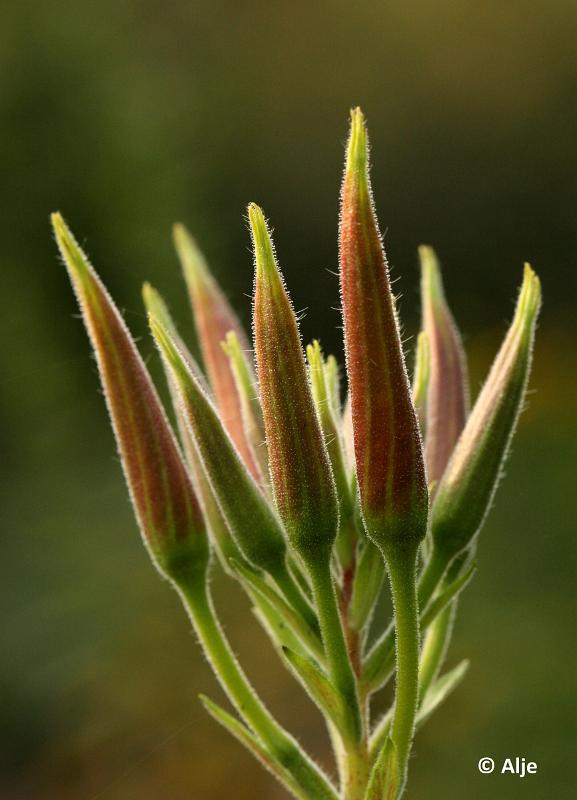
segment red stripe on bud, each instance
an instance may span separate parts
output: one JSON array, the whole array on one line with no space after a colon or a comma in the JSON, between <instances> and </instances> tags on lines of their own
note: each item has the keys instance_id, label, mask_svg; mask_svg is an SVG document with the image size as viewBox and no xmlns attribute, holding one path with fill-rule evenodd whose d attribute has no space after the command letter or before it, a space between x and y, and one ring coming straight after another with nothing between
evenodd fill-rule
<instances>
[{"instance_id":1,"label":"red stripe on bud","mask_svg":"<svg viewBox=\"0 0 577 800\"><path fill-rule=\"evenodd\" d=\"M419 249L422 273L421 287L423 328L427 335L429 347L429 369L426 410L426 439L425 449L428 479L433 491L440 480L459 436L464 426L468 411L469 399L466 361L460 335L445 298L439 263L433 249L422 245Z\"/></svg>"},{"instance_id":2,"label":"red stripe on bud","mask_svg":"<svg viewBox=\"0 0 577 800\"><path fill-rule=\"evenodd\" d=\"M195 570L204 574L208 561L208 549L202 513L185 466L155 389L127 328L105 288L59 214L53 214L52 222L58 246L69 274L95 352L102 384L131 498L143 537L157 565L170 576L177 577L181 570Z\"/></svg>"},{"instance_id":3,"label":"red stripe on bud","mask_svg":"<svg viewBox=\"0 0 577 800\"><path fill-rule=\"evenodd\" d=\"M312 553L319 547L330 547L336 535L338 520L337 502L330 463L311 394L296 318L275 260L271 238L262 210L252 203L248 210L255 255L256 270L254 304L254 332L259 382L272 481L276 503L292 544L301 554Z\"/></svg>"},{"instance_id":4,"label":"red stripe on bud","mask_svg":"<svg viewBox=\"0 0 577 800\"><path fill-rule=\"evenodd\" d=\"M372 199L368 168L368 144L364 118L359 108L352 112L351 131L347 151L347 160L341 197L340 240L340 273L347 367L351 399L356 466L363 515L369 534L381 548L396 543L401 547L420 541L425 534L428 501L421 441L402 350L394 301L390 286L387 264Z\"/></svg>"},{"instance_id":5,"label":"red stripe on bud","mask_svg":"<svg viewBox=\"0 0 577 800\"><path fill-rule=\"evenodd\" d=\"M174 225L174 240L187 285L204 364L221 419L249 471L258 481L261 477L244 429L241 406L233 373L228 359L222 348L222 343L230 331L235 331L242 350L248 350L248 340L236 315L210 271L205 259L192 237L182 225Z\"/></svg>"}]
</instances>

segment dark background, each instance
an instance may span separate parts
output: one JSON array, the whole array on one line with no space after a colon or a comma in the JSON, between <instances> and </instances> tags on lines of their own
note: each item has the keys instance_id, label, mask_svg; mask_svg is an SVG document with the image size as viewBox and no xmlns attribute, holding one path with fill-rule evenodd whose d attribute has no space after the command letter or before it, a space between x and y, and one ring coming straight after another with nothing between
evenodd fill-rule
<instances>
[{"instance_id":1,"label":"dark background","mask_svg":"<svg viewBox=\"0 0 577 800\"><path fill-rule=\"evenodd\" d=\"M573 798L576 792L575 469L577 451L575 351L577 135L577 6L570 0L523 2L211 2L105 0L94 2L20 0L2 5L0 28L0 215L1 313L0 387L2 659L0 669L0 796L5 800L209 800L282 797L272 780L200 710L198 691L222 698L198 650L176 597L151 569L131 515L88 344L47 224L50 210L61 210L91 255L158 375L138 292L145 278L164 292L188 337L193 330L169 234L172 221L183 220L193 230L244 321L249 323L252 264L244 212L248 201L261 202L275 227L278 254L297 308L308 308L301 328L306 339L320 334L326 349L341 351L336 277L338 194L350 106L361 103L371 127L375 197L401 300L409 353L419 320L416 248L423 240L436 246L444 264L448 295L467 342L476 392L509 321L524 259L542 276L544 299L529 409L523 416L505 482L480 542L478 575L464 597L449 664L467 655L473 663L466 681L417 738L407 800L536 800ZM237 591L216 577L215 588L229 634L266 699L322 760L328 760L322 724L266 644ZM481 756L518 756L539 762L536 777L480 776L475 765Z\"/></svg>"}]
</instances>

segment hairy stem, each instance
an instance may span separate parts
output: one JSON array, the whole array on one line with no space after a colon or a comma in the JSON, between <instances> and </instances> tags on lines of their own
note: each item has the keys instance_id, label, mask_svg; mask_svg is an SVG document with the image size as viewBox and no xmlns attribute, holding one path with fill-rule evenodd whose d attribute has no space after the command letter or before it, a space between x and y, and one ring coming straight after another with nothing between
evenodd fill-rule
<instances>
[{"instance_id":1,"label":"hairy stem","mask_svg":"<svg viewBox=\"0 0 577 800\"><path fill-rule=\"evenodd\" d=\"M373 645L365 660L361 678L362 691L368 694L375 692L384 686L394 672L394 652L395 630L393 621ZM425 610L443 576L446 566L444 561L433 552L418 581L418 599L420 609Z\"/></svg>"},{"instance_id":2,"label":"hairy stem","mask_svg":"<svg viewBox=\"0 0 577 800\"><path fill-rule=\"evenodd\" d=\"M405 553L388 553L386 557L394 609L396 637L396 681L394 710L391 728L391 737L396 749L398 776L397 797L401 796L406 777L407 764L412 742L418 698L419 672L419 644L420 640L418 604L416 582L416 565L417 555L416 551Z\"/></svg>"},{"instance_id":3,"label":"hairy stem","mask_svg":"<svg viewBox=\"0 0 577 800\"><path fill-rule=\"evenodd\" d=\"M292 778L291 784L298 786L298 794L292 789L293 794L301 800L316 798L320 800L338 800L336 792L326 777L302 750L294 738L277 723L255 692L234 656L215 615L208 589L204 581L195 581L190 584L179 584L178 589L209 663L233 705L266 747L270 754Z\"/></svg>"}]
</instances>

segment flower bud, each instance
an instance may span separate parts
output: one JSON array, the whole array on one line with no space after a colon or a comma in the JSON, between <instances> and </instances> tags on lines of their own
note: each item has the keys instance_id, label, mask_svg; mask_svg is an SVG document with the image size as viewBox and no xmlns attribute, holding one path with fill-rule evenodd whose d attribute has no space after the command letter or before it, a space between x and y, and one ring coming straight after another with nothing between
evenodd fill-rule
<instances>
[{"instance_id":1,"label":"flower bud","mask_svg":"<svg viewBox=\"0 0 577 800\"><path fill-rule=\"evenodd\" d=\"M418 334L414 370L412 385L412 396L420 427L421 435L424 440L426 429L426 413L428 386L430 375L430 349L428 337L426 331L422 331Z\"/></svg>"},{"instance_id":2,"label":"flower bud","mask_svg":"<svg viewBox=\"0 0 577 800\"><path fill-rule=\"evenodd\" d=\"M345 172L341 196L340 239L340 274L347 368L351 398L355 456L362 511L368 534L383 551L392 548L404 551L414 550L425 534L427 520L428 500L421 440L403 355L394 299L391 291L388 270L371 194L368 167L368 142L362 111L353 109Z\"/></svg>"},{"instance_id":3,"label":"flower bud","mask_svg":"<svg viewBox=\"0 0 577 800\"><path fill-rule=\"evenodd\" d=\"M246 468L223 426L213 405L201 388L167 329L153 315L148 318L152 333L167 369L178 390L180 401L205 471L231 533L243 555L255 566L274 575L283 568L286 550L282 530L278 521Z\"/></svg>"},{"instance_id":4,"label":"flower bud","mask_svg":"<svg viewBox=\"0 0 577 800\"><path fill-rule=\"evenodd\" d=\"M427 389L425 454L429 484L433 492L441 479L451 454L464 426L468 410L469 401L467 366L460 335L445 298L439 264L433 249L422 245L419 249L422 273L421 289L423 325L429 344L429 377Z\"/></svg>"},{"instance_id":5,"label":"flower bud","mask_svg":"<svg viewBox=\"0 0 577 800\"><path fill-rule=\"evenodd\" d=\"M492 501L520 412L523 406L531 363L534 335L541 299L540 281L529 265L525 265L523 284L518 299L514 319L455 448L438 489L432 512L432 532L435 550L447 561L468 546L481 527Z\"/></svg>"},{"instance_id":6,"label":"flower bud","mask_svg":"<svg viewBox=\"0 0 577 800\"><path fill-rule=\"evenodd\" d=\"M313 398L332 467L339 505L339 531L337 541L337 550L341 564L345 568L350 566L354 558L356 539L356 532L354 528L354 517L355 507L344 452L344 446L336 414L334 384L336 363L325 362L319 341L315 340L312 344L307 346L307 357L309 365L309 372Z\"/></svg>"},{"instance_id":7,"label":"flower bud","mask_svg":"<svg viewBox=\"0 0 577 800\"><path fill-rule=\"evenodd\" d=\"M222 349L221 344L231 329L235 332L243 349L248 349L248 343L240 322L211 273L202 253L194 240L183 225L177 224L174 228L174 240L187 285L204 364L221 419L250 473L258 480L259 474L243 425L241 406L229 361Z\"/></svg>"},{"instance_id":8,"label":"flower bud","mask_svg":"<svg viewBox=\"0 0 577 800\"><path fill-rule=\"evenodd\" d=\"M264 425L256 381L253 371L245 353L242 349L236 332L230 331L222 345L224 351L227 355L234 378L241 406L242 418L246 437L250 445L255 462L258 466L261 485L265 485L269 478L268 454L265 438Z\"/></svg>"},{"instance_id":9,"label":"flower bud","mask_svg":"<svg viewBox=\"0 0 577 800\"><path fill-rule=\"evenodd\" d=\"M311 395L296 319L275 260L272 242L262 210L252 203L248 210L254 248L256 269L254 304L254 332L258 374L273 488L276 503L291 543L304 558L316 554L319 549L329 550L335 539L338 522L337 502L330 463Z\"/></svg>"},{"instance_id":10,"label":"flower bud","mask_svg":"<svg viewBox=\"0 0 577 800\"><path fill-rule=\"evenodd\" d=\"M242 560L242 555L231 535L206 475L181 403L177 386L170 372L163 361L166 376L181 443L199 500L211 540L224 570L230 572L229 559ZM179 335L166 304L159 293L149 283L143 285L143 299L148 313L159 321L169 333L190 370L206 393L209 394L209 390L199 366Z\"/></svg>"},{"instance_id":11,"label":"flower bud","mask_svg":"<svg viewBox=\"0 0 577 800\"><path fill-rule=\"evenodd\" d=\"M96 356L101 380L132 502L144 541L159 569L176 580L194 575L204 578L208 562L208 546L202 513L181 455L154 387L127 328L106 290L59 214L52 214L52 222L58 246L73 285Z\"/></svg>"}]
</instances>

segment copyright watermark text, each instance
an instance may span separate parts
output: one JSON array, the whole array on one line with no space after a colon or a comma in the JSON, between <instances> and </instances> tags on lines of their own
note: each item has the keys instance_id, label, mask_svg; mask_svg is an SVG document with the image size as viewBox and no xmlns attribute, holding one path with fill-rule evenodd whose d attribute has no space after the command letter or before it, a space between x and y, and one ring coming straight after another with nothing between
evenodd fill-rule
<instances>
[{"instance_id":1,"label":"copyright watermark text","mask_svg":"<svg viewBox=\"0 0 577 800\"><path fill-rule=\"evenodd\" d=\"M528 761L523 757L505 758L502 763L496 763L493 758L486 756L478 760L478 769L481 774L490 774L496 771L502 774L510 774L523 778L537 773L537 763L533 761Z\"/></svg>"}]
</instances>

